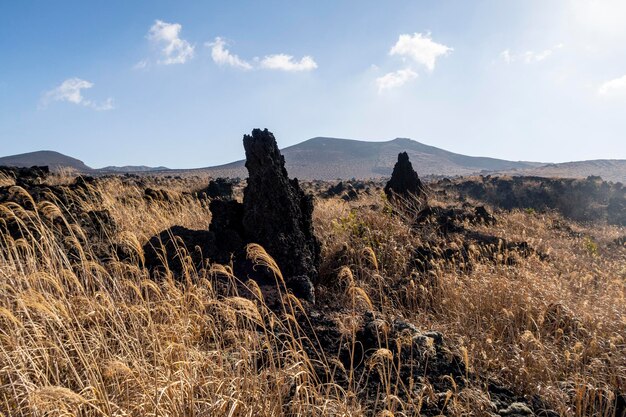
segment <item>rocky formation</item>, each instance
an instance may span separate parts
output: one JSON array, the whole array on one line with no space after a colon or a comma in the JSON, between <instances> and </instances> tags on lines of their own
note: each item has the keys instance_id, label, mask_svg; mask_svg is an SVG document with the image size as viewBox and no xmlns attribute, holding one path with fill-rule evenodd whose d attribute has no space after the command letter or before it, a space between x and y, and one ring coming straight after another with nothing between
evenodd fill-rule
<instances>
[{"instance_id":1,"label":"rocky formation","mask_svg":"<svg viewBox=\"0 0 626 417\"><path fill-rule=\"evenodd\" d=\"M48 176L50 172L48 166L35 166L28 168L12 167L0 166L0 173L15 180L15 185L20 186L27 186L39 184Z\"/></svg>"},{"instance_id":2,"label":"rocky formation","mask_svg":"<svg viewBox=\"0 0 626 417\"><path fill-rule=\"evenodd\" d=\"M454 415L454 407L448 396L451 390L461 391L478 384L479 376L469 370L454 343L439 332L420 329L405 319L368 310L355 318L355 344L346 343L337 320L331 319L333 312L317 310L311 306L306 317L296 314L296 319L303 323L303 330L307 337L303 339L303 348L311 358L317 358L321 350L331 357L337 357L337 361L329 365L324 357L310 362L319 381L337 384L345 390L350 390L350 377L360 382L357 396L367 411L365 416L384 415L385 402L380 399L386 385L398 388L393 394L403 402L403 415L414 415L431 416ZM553 417L557 416L540 397L525 398L492 380L484 388L490 399L485 404L484 415L500 415L515 416L530 415ZM381 369L385 363L393 363L393 372L386 374ZM423 386L428 386L433 394L423 396ZM353 376L348 375L352 368Z\"/></svg>"},{"instance_id":3,"label":"rocky formation","mask_svg":"<svg viewBox=\"0 0 626 417\"><path fill-rule=\"evenodd\" d=\"M421 234L423 239L423 245L416 247L412 261L412 267L421 272L425 272L441 267L442 262L450 267L467 272L472 271L474 262L492 262L496 264L515 265L519 259L536 255L542 260L548 259L546 254L536 251L525 241L510 241L496 236L467 229L467 225L493 225L497 223L496 218L483 206L472 207L465 204L460 207L426 207L418 213L412 225L413 229Z\"/></svg>"},{"instance_id":4,"label":"rocky formation","mask_svg":"<svg viewBox=\"0 0 626 417\"><path fill-rule=\"evenodd\" d=\"M234 190L235 182L232 180L224 178L217 178L210 181L207 187L200 191L199 194L203 194L207 197L212 198L232 199L234 195Z\"/></svg>"},{"instance_id":5,"label":"rocky formation","mask_svg":"<svg viewBox=\"0 0 626 417\"><path fill-rule=\"evenodd\" d=\"M322 195L327 198L331 198L336 196L340 196L342 200L347 201L351 201L359 199L359 194L356 187L350 183L341 181L336 184L329 187ZM360 189L366 189L362 182L358 184L363 187Z\"/></svg>"},{"instance_id":6,"label":"rocky formation","mask_svg":"<svg viewBox=\"0 0 626 417\"><path fill-rule=\"evenodd\" d=\"M34 248L41 248L36 242L42 239L43 224L65 249L71 260L79 260L83 256L104 259L112 256L108 238L116 233L118 228L110 212L102 207L103 199L95 184L96 180L91 177L77 177L70 185L51 185L43 183L50 172L47 167L18 168L0 167L0 173L14 179L16 186L0 186L0 204L5 204L7 209L0 212L0 233L15 240L23 239ZM75 238L88 251L80 252L73 243ZM76 233L75 227L79 227L82 233Z\"/></svg>"},{"instance_id":7,"label":"rocky formation","mask_svg":"<svg viewBox=\"0 0 626 417\"><path fill-rule=\"evenodd\" d=\"M394 167L391 178L387 183L384 189L384 191L388 199L392 199L395 195L400 196L405 198L410 196L421 197L425 195L425 189L413 167L406 152L403 152L398 155L398 160Z\"/></svg>"},{"instance_id":8,"label":"rocky formation","mask_svg":"<svg viewBox=\"0 0 626 417\"><path fill-rule=\"evenodd\" d=\"M235 274L241 279L252 278L260 282L269 282L268 271L261 268L253 268L246 258L245 246L254 243L261 245L277 263L289 288L298 296L313 301L314 297L312 282L317 279L320 256L320 245L313 233L312 219L313 205L312 197L304 193L300 187L297 179L289 179L283 158L272 133L267 130L254 129L251 135L245 135L243 141L247 159L246 164L249 174L247 185L244 191L243 203L231 200L217 198L211 201L212 220L208 231L192 231L180 227L169 229L152 238L144 248L146 255L146 266L152 269L163 267L163 259L168 261L170 269L176 272L182 269L181 261L174 261L179 255L172 241L177 236L186 246L196 267L202 267L207 257L211 262L226 263L232 260Z\"/></svg>"},{"instance_id":9,"label":"rocky formation","mask_svg":"<svg viewBox=\"0 0 626 417\"><path fill-rule=\"evenodd\" d=\"M564 216L577 221L606 221L610 224L621 226L626 226L626 188L620 183L611 183L592 176L585 179L528 177L497 177L488 175L471 178L462 178L446 182L442 181L434 185L450 192L458 193L461 200L469 198L487 203L492 206L507 210L518 209L532 209L536 211L544 211L557 210Z\"/></svg>"},{"instance_id":10,"label":"rocky formation","mask_svg":"<svg viewBox=\"0 0 626 417\"><path fill-rule=\"evenodd\" d=\"M266 130L254 129L252 135L244 136L244 146L246 153L246 167L249 173L247 186L244 190L243 203L244 207L243 224L247 239L264 247L277 262L286 277L306 276L316 280L321 247L313 234L312 218L313 206L312 196L305 194L300 187L297 179L289 180L283 157L280 153L273 134Z\"/></svg>"},{"instance_id":11,"label":"rocky formation","mask_svg":"<svg viewBox=\"0 0 626 417\"><path fill-rule=\"evenodd\" d=\"M609 200L607 207L607 220L609 224L619 225L626 226L626 195L625 191L622 186L619 189L620 193L616 192L614 196Z\"/></svg>"}]
</instances>

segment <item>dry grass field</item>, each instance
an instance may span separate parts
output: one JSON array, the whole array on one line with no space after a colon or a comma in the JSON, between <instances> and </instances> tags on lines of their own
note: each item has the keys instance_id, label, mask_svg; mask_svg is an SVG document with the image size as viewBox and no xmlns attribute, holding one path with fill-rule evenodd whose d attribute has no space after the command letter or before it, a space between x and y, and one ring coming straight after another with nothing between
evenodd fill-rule
<instances>
[{"instance_id":1,"label":"dry grass field","mask_svg":"<svg viewBox=\"0 0 626 417\"><path fill-rule=\"evenodd\" d=\"M415 225L415 210L394 211L375 187L354 201L316 197L313 227L322 244L322 270L316 288L316 305L305 304L284 290L280 270L260 246L248 246L249 258L274 270L280 304L269 306L262 291L245 277L234 277L230 265L208 265L200 270L189 264L180 278L171 273L156 281L143 266L142 246L155 234L173 225L206 230L211 217L207 198L193 192L206 186L206 178L110 177L69 188L72 178L52 176L48 181L68 193L68 199L53 193L35 198L8 178L0 178L3 193L13 196L0 204L0 416L304 416L525 415L524 404L533 404L535 414L573 416L612 416L624 410L626 383L626 248L616 240L626 235L626 227L571 222L555 213L487 208L497 219L496 225L462 223L463 229L500 238L493 249L470 244L462 257L446 256L431 258L426 269L414 262L416 250L464 249L463 233L441 234L428 222ZM411 375L405 361L416 340L389 336L399 322L422 333L419 363L425 365ZM102 228L87 227L81 213L106 211L109 216ZM500 242L525 242L533 250L521 255ZM444 352L459 369L434 371ZM366 355L363 334L374 325L377 337ZM430 205L443 207L458 203L452 197L433 196ZM496 396L513 396L518 407L500 408ZM158 198L146 196L147 188L167 191ZM326 339L342 348L333 352ZM251 294L239 293L244 284Z\"/></svg>"}]
</instances>

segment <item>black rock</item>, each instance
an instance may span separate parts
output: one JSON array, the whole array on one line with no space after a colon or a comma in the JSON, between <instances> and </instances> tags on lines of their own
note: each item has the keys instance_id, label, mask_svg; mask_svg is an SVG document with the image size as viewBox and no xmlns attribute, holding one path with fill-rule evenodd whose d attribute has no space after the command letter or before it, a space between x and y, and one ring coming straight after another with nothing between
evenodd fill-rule
<instances>
[{"instance_id":1,"label":"black rock","mask_svg":"<svg viewBox=\"0 0 626 417\"><path fill-rule=\"evenodd\" d=\"M289 180L284 159L280 152L273 134L267 130L254 129L251 135L245 135L243 141L246 154L246 167L249 173L247 185L244 191L243 204L244 208L243 221L244 232L248 241L260 244L276 261L288 284L291 277L307 277L314 282L317 278L320 256L320 245L313 233L312 219L313 201L311 195L306 195L300 187L297 179Z\"/></svg>"},{"instance_id":2,"label":"black rock","mask_svg":"<svg viewBox=\"0 0 626 417\"><path fill-rule=\"evenodd\" d=\"M484 206L477 206L474 211L475 218L469 220L478 223L483 223L487 225L492 225L496 224L496 220L494 216L488 212Z\"/></svg>"},{"instance_id":3,"label":"black rock","mask_svg":"<svg viewBox=\"0 0 626 417\"><path fill-rule=\"evenodd\" d=\"M232 254L239 253L241 258L245 257L244 250L245 245L249 243L245 238L242 222L243 216L243 204L234 200L224 200L216 199L211 201L209 208L212 214L212 219L209 227L209 231L215 234L216 244L219 246L215 249L213 262L224 263L228 263Z\"/></svg>"},{"instance_id":4,"label":"black rock","mask_svg":"<svg viewBox=\"0 0 626 417\"><path fill-rule=\"evenodd\" d=\"M607 211L608 219L609 224L613 224L622 226L626 226L626 197L623 192L621 193L617 193L614 197L610 199L607 207Z\"/></svg>"},{"instance_id":5,"label":"black rock","mask_svg":"<svg viewBox=\"0 0 626 417\"><path fill-rule=\"evenodd\" d=\"M11 203L21 206L21 210L13 211L18 215L6 215L12 211L4 212L0 217L0 233L15 239L23 238L28 242L36 242L42 238L41 223L32 220L38 219L46 225L73 261L87 258L110 259L112 252L111 239L119 230L114 218L103 206L103 196L96 186L96 180L90 177L77 177L70 185L50 185L42 183L49 172L47 167L17 168L7 168L1 167L0 172L14 178L17 185L23 188L25 192L17 191L14 187L8 186L0 187L0 204ZM44 202L52 203L58 210L41 210ZM83 247L80 251L73 242L77 242ZM81 233L76 233L76 227L80 227ZM32 247L39 248L39 244Z\"/></svg>"},{"instance_id":6,"label":"black rock","mask_svg":"<svg viewBox=\"0 0 626 417\"><path fill-rule=\"evenodd\" d=\"M347 190L347 185L342 181L341 181L336 184L331 186L324 192L324 196L327 197L332 197L341 195L343 192Z\"/></svg>"},{"instance_id":7,"label":"black rock","mask_svg":"<svg viewBox=\"0 0 626 417\"><path fill-rule=\"evenodd\" d=\"M184 258L189 255L194 268L198 269L202 268L204 259L213 259L216 255L215 233L204 230L193 230L180 226L174 226L153 237L143 246L145 265L154 271L164 272L166 268L176 273L180 273L184 270L185 264Z\"/></svg>"},{"instance_id":8,"label":"black rock","mask_svg":"<svg viewBox=\"0 0 626 417\"><path fill-rule=\"evenodd\" d=\"M212 219L208 231L194 231L179 227L171 228L152 238L144 248L146 265L149 269L162 268L165 259L172 271L180 273L183 267L177 247L184 245L189 253L195 266L201 267L204 260L220 263L232 263L235 275L243 280L251 278L264 285L275 285L273 275L267 268L255 267L246 256L246 245L253 243L260 244L277 263L288 287L296 296L314 302L314 288L312 283L317 280L320 261L320 245L313 233L312 219L313 201L311 195L306 195L300 187L297 179L289 180L283 159L273 134L267 130L254 129L251 135L245 135L243 140L246 153L246 164L249 174L247 185L244 191L243 204L233 200L214 198L210 204Z\"/></svg>"},{"instance_id":9,"label":"black rock","mask_svg":"<svg viewBox=\"0 0 626 417\"><path fill-rule=\"evenodd\" d=\"M34 166L29 168L0 166L0 173L15 179L16 185L24 187L25 186L29 186L41 183L50 173L48 166Z\"/></svg>"},{"instance_id":10,"label":"black rock","mask_svg":"<svg viewBox=\"0 0 626 417\"><path fill-rule=\"evenodd\" d=\"M421 197L425 196L425 189L413 167L406 152L403 152L398 155L398 160L394 167L391 178L387 183L384 189L384 191L388 199L392 199L394 194L405 198L410 196Z\"/></svg>"},{"instance_id":11,"label":"black rock","mask_svg":"<svg viewBox=\"0 0 626 417\"><path fill-rule=\"evenodd\" d=\"M219 198L229 200L233 198L233 189L235 184L232 180L224 178L217 178L210 181L208 185L205 189L201 190L200 193L204 193L208 197L215 199Z\"/></svg>"}]
</instances>

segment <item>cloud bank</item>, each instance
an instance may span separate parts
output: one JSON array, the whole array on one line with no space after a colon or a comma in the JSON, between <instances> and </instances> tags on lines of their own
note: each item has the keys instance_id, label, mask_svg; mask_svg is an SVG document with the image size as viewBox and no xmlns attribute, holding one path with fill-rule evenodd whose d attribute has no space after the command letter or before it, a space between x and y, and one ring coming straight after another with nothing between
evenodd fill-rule
<instances>
[{"instance_id":1,"label":"cloud bank","mask_svg":"<svg viewBox=\"0 0 626 417\"><path fill-rule=\"evenodd\" d=\"M93 83L79 78L71 78L64 81L58 86L44 94L41 101L41 106L46 107L52 102L60 101L61 102L67 102L100 111L114 110L113 99L109 98L102 103L98 103L85 98L82 94L82 90L91 89L94 85Z\"/></svg>"},{"instance_id":2,"label":"cloud bank","mask_svg":"<svg viewBox=\"0 0 626 417\"><path fill-rule=\"evenodd\" d=\"M229 51L226 47L226 43L223 38L217 36L213 42L207 42L205 45L211 48L211 55L214 62L221 66L228 66L245 70L251 70L256 68L289 72L294 72L311 71L317 68L317 64L311 56L303 56L300 60L296 60L293 56L283 53L268 55L262 58L256 57L253 59L254 65Z\"/></svg>"},{"instance_id":3,"label":"cloud bank","mask_svg":"<svg viewBox=\"0 0 626 417\"><path fill-rule=\"evenodd\" d=\"M380 77L376 78L376 82L378 89L379 93L389 89L400 87L407 83L409 81L418 77L418 74L410 69L406 68L408 69L403 69L393 72L388 73Z\"/></svg>"},{"instance_id":4,"label":"cloud bank","mask_svg":"<svg viewBox=\"0 0 626 417\"><path fill-rule=\"evenodd\" d=\"M529 64L543 61L554 54L559 49L563 48L563 44L561 43L551 48L546 49L542 51L535 51L531 50L521 53L513 53L508 49L506 49L500 53L500 58L508 64L515 62L523 62Z\"/></svg>"},{"instance_id":5,"label":"cloud bank","mask_svg":"<svg viewBox=\"0 0 626 417\"><path fill-rule=\"evenodd\" d=\"M252 65L246 61L241 59L236 55L232 54L226 47L226 42L220 37L216 37L214 41L206 43L206 46L211 47L211 54L213 61L219 65L224 66L229 66L246 70L252 69Z\"/></svg>"},{"instance_id":6,"label":"cloud bank","mask_svg":"<svg viewBox=\"0 0 626 417\"><path fill-rule=\"evenodd\" d=\"M598 94L602 96L608 97L615 96L622 96L626 97L626 74L624 76L610 80L601 84L598 90Z\"/></svg>"},{"instance_id":7,"label":"cloud bank","mask_svg":"<svg viewBox=\"0 0 626 417\"><path fill-rule=\"evenodd\" d=\"M305 56L298 61L295 61L293 56L285 54L275 54L266 56L260 61L261 68L291 72L311 71L318 67L316 62L309 56Z\"/></svg>"},{"instance_id":8,"label":"cloud bank","mask_svg":"<svg viewBox=\"0 0 626 417\"><path fill-rule=\"evenodd\" d=\"M418 74L411 64L416 64L419 66L425 67L428 72L433 72L438 58L447 55L454 49L438 42L433 41L429 33L424 34L416 32L412 34L402 34L391 48L389 52L389 56L400 56L409 66L405 68L389 72L382 76L376 78L375 81L379 94L387 90L401 87L418 77Z\"/></svg>"},{"instance_id":9,"label":"cloud bank","mask_svg":"<svg viewBox=\"0 0 626 417\"><path fill-rule=\"evenodd\" d=\"M393 56L398 56L411 59L416 63L425 66L429 71L433 71L438 58L446 55L453 51L453 48L447 46L433 41L429 34L414 33L413 35L407 34L400 35L397 42L391 49L389 54Z\"/></svg>"},{"instance_id":10,"label":"cloud bank","mask_svg":"<svg viewBox=\"0 0 626 417\"><path fill-rule=\"evenodd\" d=\"M167 23L157 19L151 28L147 36L150 41L156 46L160 48L163 59L158 62L165 65L178 64L183 64L194 57L194 46L187 41L180 38L180 33L182 29L181 25L177 23Z\"/></svg>"}]
</instances>

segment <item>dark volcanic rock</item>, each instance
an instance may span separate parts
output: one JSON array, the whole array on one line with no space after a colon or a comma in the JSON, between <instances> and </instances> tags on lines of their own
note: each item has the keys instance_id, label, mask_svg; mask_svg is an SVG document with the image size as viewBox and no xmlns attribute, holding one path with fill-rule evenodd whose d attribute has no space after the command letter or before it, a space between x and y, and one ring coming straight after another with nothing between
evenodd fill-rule
<instances>
[{"instance_id":1,"label":"dark volcanic rock","mask_svg":"<svg viewBox=\"0 0 626 417\"><path fill-rule=\"evenodd\" d=\"M317 279L320 260L320 245L313 233L312 219L313 201L311 195L306 195L300 187L297 179L289 180L285 164L274 137L268 130L254 129L251 135L245 135L243 140L247 159L246 166L250 174L244 193L243 204L233 200L215 198L210 204L212 219L208 231L194 231L179 227L171 228L152 238L144 248L147 268L160 269L166 261L173 272L181 273L184 267L177 247L185 246L195 266L200 267L207 258L212 262L225 263L232 262L235 275L244 280L251 278L264 285L276 285L273 276L268 269L253 266L246 256L246 245L253 243L261 245L276 262L280 269L287 285L295 295L314 302L314 289L312 283ZM149 197L156 200L157 195Z\"/></svg>"},{"instance_id":2,"label":"dark volcanic rock","mask_svg":"<svg viewBox=\"0 0 626 417\"><path fill-rule=\"evenodd\" d=\"M418 197L423 196L425 192L424 188L417 174L414 170L406 152L403 152L398 155L398 160L394 167L394 168L391 178L387 183L384 189L387 198L391 199L394 194L404 197L408 197L411 195Z\"/></svg>"},{"instance_id":3,"label":"dark volcanic rock","mask_svg":"<svg viewBox=\"0 0 626 417\"><path fill-rule=\"evenodd\" d=\"M457 192L462 200L469 198L487 203L495 207L507 210L516 209L542 211L557 210L564 216L577 221L603 221L620 226L626 225L626 190L621 183L611 183L602 181L595 177L584 179L530 177L503 177L481 176L479 177L445 182L441 181L436 185L448 191Z\"/></svg>"},{"instance_id":4,"label":"dark volcanic rock","mask_svg":"<svg viewBox=\"0 0 626 417\"><path fill-rule=\"evenodd\" d=\"M234 200L224 200L216 199L211 202L209 207L212 214L212 219L209 227L209 231L215 234L216 241L219 246L215 252L212 261L224 264L229 262L231 254L240 253L241 257L245 257L244 250L244 246L248 243L245 239L245 235L242 223L243 215L243 204Z\"/></svg>"},{"instance_id":5,"label":"dark volcanic rock","mask_svg":"<svg viewBox=\"0 0 626 417\"><path fill-rule=\"evenodd\" d=\"M153 270L163 272L167 269L179 273L183 271L185 266L184 261L185 256L189 255L191 262L196 269L200 269L203 265L203 260L207 258L212 258L216 253L215 234L205 230L191 230L181 226L175 226L161 232L160 234L153 236L143 248L144 252L145 265L148 266Z\"/></svg>"},{"instance_id":6,"label":"dark volcanic rock","mask_svg":"<svg viewBox=\"0 0 626 417\"><path fill-rule=\"evenodd\" d=\"M341 199L345 201L353 201L358 199L358 195L357 191L353 189L349 189L348 191L341 196Z\"/></svg>"},{"instance_id":7,"label":"dark volcanic rock","mask_svg":"<svg viewBox=\"0 0 626 417\"><path fill-rule=\"evenodd\" d=\"M243 225L247 239L264 247L269 254L275 259L288 283L291 278L304 276L315 282L320 261L320 245L313 233L312 219L313 205L312 197L304 193L300 187L297 179L289 180L284 159L280 152L273 134L267 130L254 129L251 135L245 135L243 141L246 154L246 167L249 172L248 182L244 192L243 204L244 208ZM301 282L301 278L293 281Z\"/></svg>"},{"instance_id":8,"label":"dark volcanic rock","mask_svg":"<svg viewBox=\"0 0 626 417\"><path fill-rule=\"evenodd\" d=\"M493 225L497 222L494 216L488 212L484 206L477 206L474 210L474 217L473 221L477 223L483 223L487 225Z\"/></svg>"},{"instance_id":9,"label":"dark volcanic rock","mask_svg":"<svg viewBox=\"0 0 626 417\"><path fill-rule=\"evenodd\" d=\"M416 230L433 230L440 238L432 240L426 240L423 245L416 247L412 261L412 267L421 272L427 271L440 267L445 264L449 267L468 272L472 270L474 261L489 261L498 264L515 265L520 257L528 257L535 254L542 260L547 259L547 255L534 250L524 241L508 241L500 237L469 230L465 226L478 224L493 225L497 221L493 215L488 212L484 206L479 206L470 211L469 206L457 207L435 207L428 206L418 213L412 226ZM451 244L459 237L463 243L461 245Z\"/></svg>"},{"instance_id":10,"label":"dark volcanic rock","mask_svg":"<svg viewBox=\"0 0 626 417\"><path fill-rule=\"evenodd\" d=\"M345 201L353 201L359 199L359 194L357 189L365 189L364 183L358 183L356 188L352 183L346 182L341 181L336 184L331 186L324 192L322 193L322 197L331 198L339 195L341 199Z\"/></svg>"},{"instance_id":11,"label":"dark volcanic rock","mask_svg":"<svg viewBox=\"0 0 626 417\"><path fill-rule=\"evenodd\" d=\"M41 183L50 173L48 166L34 166L29 168L0 166L0 173L15 179L16 186L29 186Z\"/></svg>"},{"instance_id":12,"label":"dark volcanic rock","mask_svg":"<svg viewBox=\"0 0 626 417\"><path fill-rule=\"evenodd\" d=\"M311 358L318 358L320 350L330 357L337 355L340 365L315 366L326 362L325 358L311 361L320 382L331 381L346 390L350 387L348 369L352 372L352 377L362 383L356 393L365 409L365 416L381 415L386 403L379 398L388 383L398 388L393 394L404 402L403 415L419 415L428 416L453 415L455 411L445 396L451 390L464 388L479 383L478 375L469 370L452 343L442 334L436 331L426 331L399 317L393 317L373 312L366 312L356 322L354 343L342 333L336 320L330 319L328 314L311 308L307 316L297 316L307 337L303 338L303 348ZM486 387L492 403L490 416L500 411L503 415L513 416L530 411L530 415L557 417L547 404L537 398L525 398L502 386L492 382ZM421 390L427 383L433 394L418 402L407 401L411 398L418 398ZM393 364L393 372L385 374L383 364Z\"/></svg>"},{"instance_id":13,"label":"dark volcanic rock","mask_svg":"<svg viewBox=\"0 0 626 417\"><path fill-rule=\"evenodd\" d=\"M336 184L329 187L324 194L324 196L329 197L338 196L342 194L343 192L347 190L347 188L346 184L342 181L341 181Z\"/></svg>"},{"instance_id":14,"label":"dark volcanic rock","mask_svg":"<svg viewBox=\"0 0 626 417\"><path fill-rule=\"evenodd\" d=\"M208 185L205 189L201 190L200 193L204 193L206 196L211 198L232 199L234 190L233 189L235 184L232 180L224 178L217 178L210 181Z\"/></svg>"},{"instance_id":15,"label":"dark volcanic rock","mask_svg":"<svg viewBox=\"0 0 626 417\"><path fill-rule=\"evenodd\" d=\"M616 195L610 199L607 208L607 219L609 223L622 226L626 226L626 197L623 192L619 195Z\"/></svg>"},{"instance_id":16,"label":"dark volcanic rock","mask_svg":"<svg viewBox=\"0 0 626 417\"><path fill-rule=\"evenodd\" d=\"M0 204L4 204L10 210L3 210L0 216L0 235L14 239L24 239L31 244L33 248L40 248L40 245L34 243L42 239L43 224L51 231L53 236L66 251L71 260L79 260L83 257L103 259L108 259L112 256L111 238L119 231L114 218L108 210L104 208L102 195L95 185L96 180L90 177L77 177L73 183L68 185L46 185L41 182L48 174L48 167L16 168L0 168L1 172L14 178L19 187L11 186L0 187ZM74 242L79 243L83 248L79 251ZM75 232L77 227L81 233Z\"/></svg>"}]
</instances>

